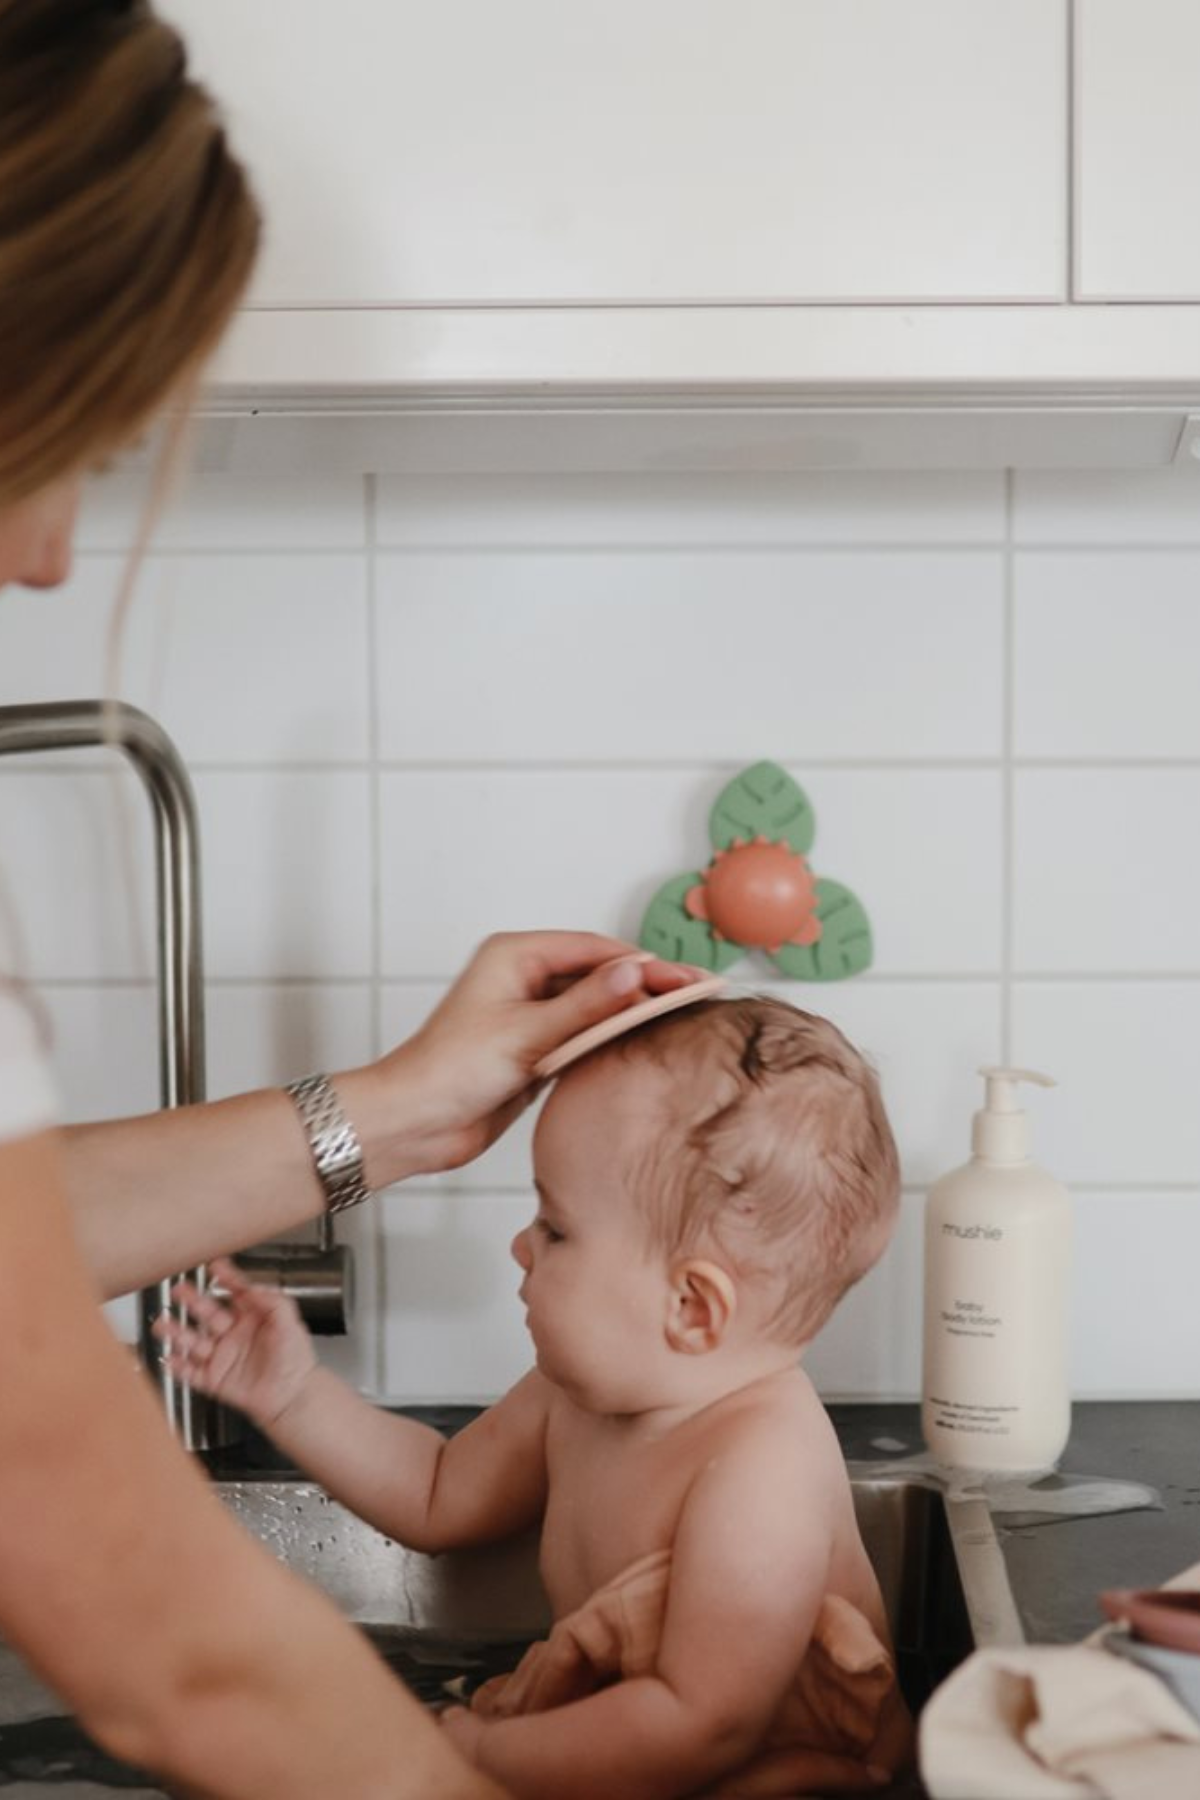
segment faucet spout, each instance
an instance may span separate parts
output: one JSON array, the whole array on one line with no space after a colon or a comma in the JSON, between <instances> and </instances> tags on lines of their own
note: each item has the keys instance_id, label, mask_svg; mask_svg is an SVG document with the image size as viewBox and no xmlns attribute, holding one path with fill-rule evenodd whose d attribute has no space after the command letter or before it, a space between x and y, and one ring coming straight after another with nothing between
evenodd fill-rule
<instances>
[{"instance_id":1,"label":"faucet spout","mask_svg":"<svg viewBox=\"0 0 1200 1800\"><path fill-rule=\"evenodd\" d=\"M158 987L161 1103L165 1109L193 1103L205 1098L205 1061L198 826L193 789L185 767L169 735L148 714L122 701L82 700L0 707L0 756L105 746L122 752L137 772L149 797L153 815L158 916ZM139 1347L143 1364L152 1373L171 1427L187 1449L208 1449L232 1442L245 1432L239 1417L179 1383L162 1367L150 1328L153 1319L171 1304L172 1277L141 1291L139 1307ZM204 1268L186 1272L202 1288L207 1282Z\"/></svg>"}]
</instances>

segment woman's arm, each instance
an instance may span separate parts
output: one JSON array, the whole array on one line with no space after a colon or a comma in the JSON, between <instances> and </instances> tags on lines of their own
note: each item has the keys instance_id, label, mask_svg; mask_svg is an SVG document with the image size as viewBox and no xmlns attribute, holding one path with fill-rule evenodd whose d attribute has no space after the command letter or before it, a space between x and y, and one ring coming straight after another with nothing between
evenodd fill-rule
<instances>
[{"instance_id":1,"label":"woman's arm","mask_svg":"<svg viewBox=\"0 0 1200 1800\"><path fill-rule=\"evenodd\" d=\"M75 1710L88 1730L115 1755L215 1800L257 1800L274 1793L298 1800L402 1797L406 1800L494 1800L499 1790L460 1762L429 1719L325 1598L292 1575L234 1524L199 1472L169 1438L148 1390L98 1314L96 1293L75 1251L52 1135L0 1144L0 1313L7 1341L0 1383L0 1633Z\"/></svg>"},{"instance_id":2,"label":"woman's arm","mask_svg":"<svg viewBox=\"0 0 1200 1800\"><path fill-rule=\"evenodd\" d=\"M380 1188L416 1174L458 1166L478 1156L528 1104L538 1089L532 1072L542 1056L585 1027L653 993L681 985L695 972L645 958L621 941L588 933L538 932L489 938L419 1032L378 1062L332 1076L344 1109L360 1134L369 1185ZM219 1254L256 1244L321 1212L324 1201L302 1125L289 1097L276 1088L222 1101L124 1120L70 1127L64 1135L65 1183L81 1251L106 1296L123 1293Z\"/></svg>"}]
</instances>

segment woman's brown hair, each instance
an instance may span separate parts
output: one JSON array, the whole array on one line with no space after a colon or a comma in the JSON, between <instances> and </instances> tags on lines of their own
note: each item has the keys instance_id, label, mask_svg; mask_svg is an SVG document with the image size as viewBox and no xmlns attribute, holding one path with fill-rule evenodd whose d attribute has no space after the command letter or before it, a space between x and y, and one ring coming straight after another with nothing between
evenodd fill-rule
<instances>
[{"instance_id":1,"label":"woman's brown hair","mask_svg":"<svg viewBox=\"0 0 1200 1800\"><path fill-rule=\"evenodd\" d=\"M188 76L182 42L144 0L0 0L0 506L24 498L124 446L199 369L236 307L253 265L259 234L258 211L209 95Z\"/></svg>"}]
</instances>

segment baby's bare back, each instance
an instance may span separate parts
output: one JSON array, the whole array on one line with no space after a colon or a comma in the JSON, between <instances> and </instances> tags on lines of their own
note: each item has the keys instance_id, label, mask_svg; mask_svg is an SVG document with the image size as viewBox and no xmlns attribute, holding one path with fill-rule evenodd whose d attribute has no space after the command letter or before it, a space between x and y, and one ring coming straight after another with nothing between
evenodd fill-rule
<instances>
[{"instance_id":1,"label":"baby's bare back","mask_svg":"<svg viewBox=\"0 0 1200 1800\"><path fill-rule=\"evenodd\" d=\"M596 1591L646 1555L673 1548L694 1482L717 1461L745 1460L748 1529L752 1529L751 1485L765 1480L786 1485L798 1532L823 1537L827 1560L826 1594L841 1596L863 1613L886 1643L886 1619L877 1583L859 1536L845 1464L830 1422L806 1375L797 1367L752 1384L665 1428L590 1415L559 1393L549 1418L547 1448L549 1491L542 1538L542 1576L556 1619L582 1606Z\"/></svg>"}]
</instances>

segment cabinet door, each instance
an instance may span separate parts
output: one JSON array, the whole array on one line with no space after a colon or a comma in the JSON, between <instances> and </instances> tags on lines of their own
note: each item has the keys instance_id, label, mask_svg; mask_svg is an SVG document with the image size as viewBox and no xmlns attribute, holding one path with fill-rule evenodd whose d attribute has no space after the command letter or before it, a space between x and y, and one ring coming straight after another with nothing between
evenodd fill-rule
<instances>
[{"instance_id":1,"label":"cabinet door","mask_svg":"<svg viewBox=\"0 0 1200 1800\"><path fill-rule=\"evenodd\" d=\"M222 97L265 200L271 231L253 299L266 307L636 304L1036 300L1063 298L1066 284L1067 76L1066 0L423 0L164 0L192 44L197 67Z\"/></svg>"},{"instance_id":2,"label":"cabinet door","mask_svg":"<svg viewBox=\"0 0 1200 1800\"><path fill-rule=\"evenodd\" d=\"M1192 120L1200 103L1200 4L1195 0L1076 0L1075 297L1081 300L1200 301L1200 236Z\"/></svg>"}]
</instances>

